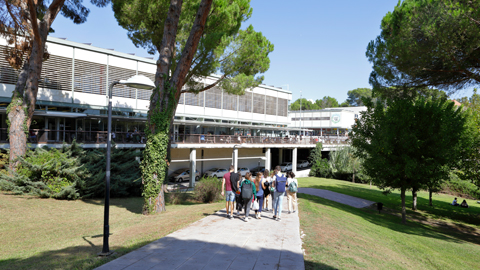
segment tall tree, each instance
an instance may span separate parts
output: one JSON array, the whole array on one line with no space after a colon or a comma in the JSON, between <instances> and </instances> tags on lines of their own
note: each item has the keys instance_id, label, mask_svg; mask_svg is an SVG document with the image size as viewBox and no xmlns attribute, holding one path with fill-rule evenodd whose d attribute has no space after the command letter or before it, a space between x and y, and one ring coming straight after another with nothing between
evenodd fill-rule
<instances>
[{"instance_id":1,"label":"tall tree","mask_svg":"<svg viewBox=\"0 0 480 270\"><path fill-rule=\"evenodd\" d=\"M246 90L262 83L263 76L258 76L269 68L269 53L273 51L273 46L260 32L255 32L252 25L241 31L241 24L251 16L252 10L248 0L113 0L115 16L121 26L128 30L128 35L135 45L147 48L151 53L158 52L159 56L155 78L155 87L151 97L146 130L147 140L141 167L143 183L144 209L145 214L159 212L165 209L163 187L169 160L169 141L174 114L179 100L182 93L198 93L220 85L227 93L242 95ZM212 84L204 86L201 79L213 73L221 74L220 78Z\"/></svg>"},{"instance_id":2,"label":"tall tree","mask_svg":"<svg viewBox=\"0 0 480 270\"><path fill-rule=\"evenodd\" d=\"M317 104L313 103L309 100L305 98L295 100L290 106L290 110L292 111L307 110L319 110L320 108Z\"/></svg>"},{"instance_id":3,"label":"tall tree","mask_svg":"<svg viewBox=\"0 0 480 270\"><path fill-rule=\"evenodd\" d=\"M346 101L347 101L349 105L353 107L358 106L364 106L362 98L371 98L372 96L372 89L368 88L356 88L356 89L348 91L348 97Z\"/></svg>"},{"instance_id":4,"label":"tall tree","mask_svg":"<svg viewBox=\"0 0 480 270\"><path fill-rule=\"evenodd\" d=\"M339 103L338 102L335 98L329 96L325 96L321 99L317 99L315 102L320 109L329 108L339 107Z\"/></svg>"},{"instance_id":5,"label":"tall tree","mask_svg":"<svg viewBox=\"0 0 480 270\"><path fill-rule=\"evenodd\" d=\"M27 133L31 123L35 108L40 77L43 62L48 60L49 55L46 49L46 42L48 34L51 30L51 26L59 12L77 24L85 22L89 12L87 8L82 5L82 0L67 1L63 0L0 0L0 35L6 38L8 45L6 49L7 60L14 69L19 70L18 80L13 91L11 102L7 108L10 150L10 167L13 171L17 164L17 157L26 155L27 145ZM92 3L98 6L105 6L108 0L91 0Z\"/></svg>"},{"instance_id":6,"label":"tall tree","mask_svg":"<svg viewBox=\"0 0 480 270\"><path fill-rule=\"evenodd\" d=\"M462 88L474 86L480 83L480 20L480 0L405 0L399 1L393 12L389 12L383 19L381 23L381 34L374 40L370 42L367 48L366 56L373 65L373 70L370 76L370 84L374 87L375 91L380 88L399 87L399 90L406 89L426 88L434 86L442 90L455 91Z\"/></svg>"},{"instance_id":7,"label":"tall tree","mask_svg":"<svg viewBox=\"0 0 480 270\"><path fill-rule=\"evenodd\" d=\"M367 109L352 130L351 137L353 146L357 148L356 154L364 159L363 168L365 173L372 178L373 183L385 190L400 189L402 204L402 223L406 223L405 197L407 190L411 189L415 192L420 189L446 179L453 168L457 167L461 159L464 146L461 141L467 132L468 113L455 107L453 102L443 99L435 100L422 98L412 99L400 97L387 100L387 108L381 101L374 104L370 100L367 104Z\"/></svg>"}]
</instances>

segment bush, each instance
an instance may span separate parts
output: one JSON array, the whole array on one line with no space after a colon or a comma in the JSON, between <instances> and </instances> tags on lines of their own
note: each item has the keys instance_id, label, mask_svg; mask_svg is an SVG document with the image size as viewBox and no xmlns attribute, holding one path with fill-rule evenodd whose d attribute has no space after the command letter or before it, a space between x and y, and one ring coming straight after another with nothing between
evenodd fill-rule
<instances>
[{"instance_id":1,"label":"bush","mask_svg":"<svg viewBox=\"0 0 480 270\"><path fill-rule=\"evenodd\" d=\"M15 194L29 194L47 198L50 197L58 199L76 199L80 197L80 191L84 186L83 177L85 171L79 162L78 155L82 153L81 149L75 142L70 146L65 146L59 150L46 147L38 148L33 151L28 151L24 158L19 158L20 163L15 173L0 175L0 187L2 190L11 191Z\"/></svg>"},{"instance_id":2,"label":"bush","mask_svg":"<svg viewBox=\"0 0 480 270\"><path fill-rule=\"evenodd\" d=\"M315 160L311 167L310 174L312 176L328 178L331 177L331 172L329 164L327 159L319 159Z\"/></svg>"},{"instance_id":3,"label":"bush","mask_svg":"<svg viewBox=\"0 0 480 270\"><path fill-rule=\"evenodd\" d=\"M468 198L472 199L476 199L480 198L480 190L476 185L469 181L460 179L455 173L451 173L449 179L443 183L441 188L441 192L454 195L460 197Z\"/></svg>"},{"instance_id":4,"label":"bush","mask_svg":"<svg viewBox=\"0 0 480 270\"><path fill-rule=\"evenodd\" d=\"M209 203L218 201L222 198L221 193L221 186L222 182L217 179L218 178L209 177L207 178L203 178L196 184L194 194L194 199L198 201L200 201L204 203Z\"/></svg>"}]
</instances>

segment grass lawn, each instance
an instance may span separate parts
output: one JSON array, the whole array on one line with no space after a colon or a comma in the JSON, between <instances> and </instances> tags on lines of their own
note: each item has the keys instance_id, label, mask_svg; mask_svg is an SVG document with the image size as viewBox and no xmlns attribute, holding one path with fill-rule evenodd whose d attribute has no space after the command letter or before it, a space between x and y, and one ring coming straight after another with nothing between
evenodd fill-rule
<instances>
[{"instance_id":1,"label":"grass lawn","mask_svg":"<svg viewBox=\"0 0 480 270\"><path fill-rule=\"evenodd\" d=\"M386 204L387 211L380 214L374 209L358 209L314 196L299 194L301 230L305 233L304 242L306 269L351 269L355 268L368 269L478 269L478 259L480 255L480 207L473 200L468 201L471 208L466 209L450 206L453 197L448 195L434 195L433 207L428 207L428 192L419 192L418 210L415 214L412 210L407 212L407 225L401 225L399 191L385 196L377 188L338 180L318 178L299 178L299 186L325 189ZM406 201L411 206L411 196Z\"/></svg>"},{"instance_id":2,"label":"grass lawn","mask_svg":"<svg viewBox=\"0 0 480 270\"><path fill-rule=\"evenodd\" d=\"M41 199L34 197L0 194L0 269L91 269L117 257L188 225L222 208L224 203L177 205L167 205L167 212L151 216L145 216L141 214L143 199L139 198L111 199L110 214L110 249L115 251L117 255L106 258L100 258L96 255L102 250L103 236L103 215L104 211L103 200L89 200L65 201L50 199Z\"/></svg>"}]
</instances>

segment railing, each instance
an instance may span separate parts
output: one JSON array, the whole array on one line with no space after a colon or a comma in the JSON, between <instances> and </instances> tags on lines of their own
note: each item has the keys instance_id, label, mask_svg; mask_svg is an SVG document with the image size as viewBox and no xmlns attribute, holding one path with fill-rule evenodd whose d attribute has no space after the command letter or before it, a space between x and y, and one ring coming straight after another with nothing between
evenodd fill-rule
<instances>
[{"instance_id":1,"label":"railing","mask_svg":"<svg viewBox=\"0 0 480 270\"><path fill-rule=\"evenodd\" d=\"M206 144L239 144L243 143L248 144L289 144L306 145L315 144L320 141L324 144L348 144L347 139L349 137L323 136L313 136L291 137L279 137L257 136L220 135L195 134L180 134L175 136L172 143L183 144L193 143Z\"/></svg>"},{"instance_id":2,"label":"railing","mask_svg":"<svg viewBox=\"0 0 480 270\"><path fill-rule=\"evenodd\" d=\"M280 137L256 136L220 135L196 134L176 134L173 138L172 143L181 144L273 144L313 145L319 142L328 145L348 144L348 137L344 136L314 136ZM28 143L71 143L75 138L78 143L95 144L106 144L107 136L107 131L52 130L46 129L30 129L27 138ZM130 144L144 144L146 139L145 134L141 132L113 132L112 139L115 143ZM7 129L3 128L0 131L0 143L8 143Z\"/></svg>"}]
</instances>

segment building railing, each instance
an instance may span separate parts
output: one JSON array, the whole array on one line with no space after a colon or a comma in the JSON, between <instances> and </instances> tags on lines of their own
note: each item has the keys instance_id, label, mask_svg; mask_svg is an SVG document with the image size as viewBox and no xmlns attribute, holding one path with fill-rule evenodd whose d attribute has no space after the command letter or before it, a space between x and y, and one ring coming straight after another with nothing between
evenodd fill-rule
<instances>
[{"instance_id":1,"label":"building railing","mask_svg":"<svg viewBox=\"0 0 480 270\"><path fill-rule=\"evenodd\" d=\"M181 144L270 144L280 144L313 145L320 142L327 145L348 144L348 137L344 136L300 136L280 137L258 136L222 135L197 134L175 134L172 139L172 143ZM93 144L106 144L107 140L107 131L60 130L40 129L30 129L27 138L28 143L71 143L75 139L78 143ZM146 140L144 132L112 132L112 140L118 144L144 144ZM6 128L0 128L0 143L8 143L8 136Z\"/></svg>"}]
</instances>

